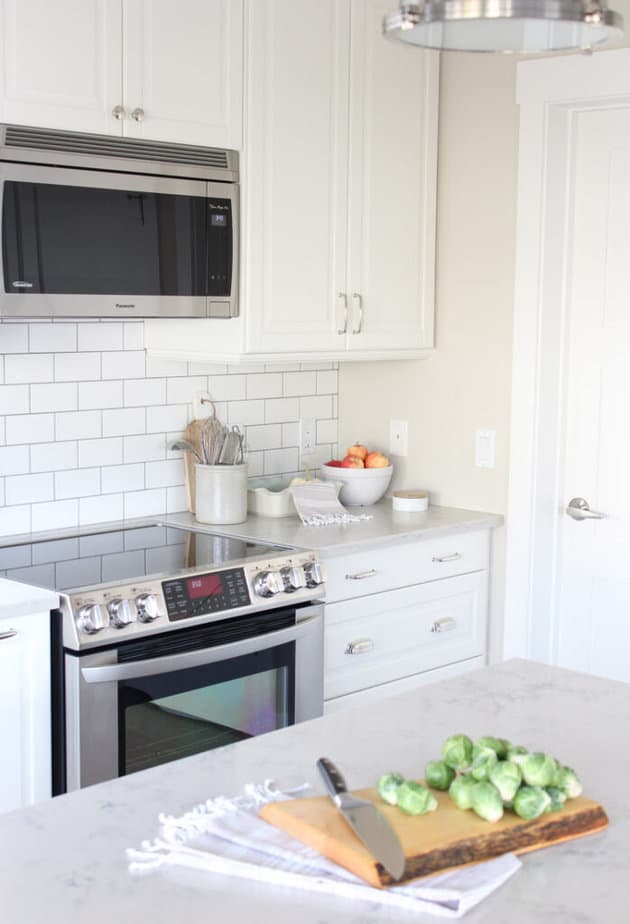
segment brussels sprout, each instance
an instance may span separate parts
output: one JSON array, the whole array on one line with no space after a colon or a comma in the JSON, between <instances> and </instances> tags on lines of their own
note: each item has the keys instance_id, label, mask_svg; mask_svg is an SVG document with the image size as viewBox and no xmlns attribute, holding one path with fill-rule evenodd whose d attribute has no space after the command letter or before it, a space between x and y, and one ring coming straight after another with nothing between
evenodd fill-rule
<instances>
[{"instance_id":1,"label":"brussels sprout","mask_svg":"<svg viewBox=\"0 0 630 924\"><path fill-rule=\"evenodd\" d=\"M405 781L398 787L397 794L397 803L399 808L405 813L411 815L419 815L424 814L437 808L437 801L432 793L424 785L411 781Z\"/></svg>"},{"instance_id":2,"label":"brussels sprout","mask_svg":"<svg viewBox=\"0 0 630 924\"><path fill-rule=\"evenodd\" d=\"M469 774L465 774L454 779L449 788L449 794L456 807L462 810L468 810L472 808L472 789L476 784L476 780Z\"/></svg>"},{"instance_id":3,"label":"brussels sprout","mask_svg":"<svg viewBox=\"0 0 630 924\"><path fill-rule=\"evenodd\" d=\"M455 771L448 766L442 761L429 761L425 768L425 781L428 786L443 791L447 790L455 777Z\"/></svg>"},{"instance_id":4,"label":"brussels sprout","mask_svg":"<svg viewBox=\"0 0 630 924\"><path fill-rule=\"evenodd\" d=\"M538 818L547 808L551 803L551 798L547 792L542 788L538 786L531 786L525 785L520 788L516 794L514 801L513 810L517 815L525 820L532 820Z\"/></svg>"},{"instance_id":5,"label":"brussels sprout","mask_svg":"<svg viewBox=\"0 0 630 924\"><path fill-rule=\"evenodd\" d=\"M532 786L545 787L554 784L558 770L558 766L554 758L542 753L532 753L524 756L520 763L520 767L524 781L527 785Z\"/></svg>"},{"instance_id":6,"label":"brussels sprout","mask_svg":"<svg viewBox=\"0 0 630 924\"><path fill-rule=\"evenodd\" d=\"M554 786L561 790L565 794L568 799L573 799L581 795L583 790L582 783L574 770L568 767L559 767L555 775L553 782Z\"/></svg>"},{"instance_id":7,"label":"brussels sprout","mask_svg":"<svg viewBox=\"0 0 630 924\"><path fill-rule=\"evenodd\" d=\"M481 750L489 748L493 750L499 759L505 758L509 744L505 739L501 739L489 736L485 736L478 739L473 746L473 760Z\"/></svg>"},{"instance_id":8,"label":"brussels sprout","mask_svg":"<svg viewBox=\"0 0 630 924\"><path fill-rule=\"evenodd\" d=\"M486 821L493 822L500 820L503 815L503 804L500 793L494 785L486 781L482 781L474 784L472 788L471 798L473 811L480 817Z\"/></svg>"},{"instance_id":9,"label":"brussels sprout","mask_svg":"<svg viewBox=\"0 0 630 924\"><path fill-rule=\"evenodd\" d=\"M528 749L522 746L518 745L519 746L510 746L507 751L507 759L517 764L521 763L524 756L528 754Z\"/></svg>"},{"instance_id":10,"label":"brussels sprout","mask_svg":"<svg viewBox=\"0 0 630 924\"><path fill-rule=\"evenodd\" d=\"M397 773L392 772L384 774L380 777L377 783L377 791L381 799L392 806L397 804L397 790L404 781L404 777Z\"/></svg>"},{"instance_id":11,"label":"brussels sprout","mask_svg":"<svg viewBox=\"0 0 630 924\"><path fill-rule=\"evenodd\" d=\"M479 750L472 763L471 770L472 776L478 781L488 780L491 768L497 764L498 760L496 753L492 748L485 748Z\"/></svg>"},{"instance_id":12,"label":"brussels sprout","mask_svg":"<svg viewBox=\"0 0 630 924\"><path fill-rule=\"evenodd\" d=\"M509 760L500 761L490 768L488 777L490 782L498 789L504 804L513 800L518 789L522 781L522 775L518 766Z\"/></svg>"},{"instance_id":13,"label":"brussels sprout","mask_svg":"<svg viewBox=\"0 0 630 924\"><path fill-rule=\"evenodd\" d=\"M470 766L472 759L472 753L473 745L471 740L467 735L460 734L449 737L444 743L442 750L442 757L447 766L455 770L463 770Z\"/></svg>"},{"instance_id":14,"label":"brussels sprout","mask_svg":"<svg viewBox=\"0 0 630 924\"><path fill-rule=\"evenodd\" d=\"M551 801L549 806L546 809L547 812L556 811L563 808L567 797L563 791L554 786L546 787L546 791L549 796Z\"/></svg>"}]
</instances>

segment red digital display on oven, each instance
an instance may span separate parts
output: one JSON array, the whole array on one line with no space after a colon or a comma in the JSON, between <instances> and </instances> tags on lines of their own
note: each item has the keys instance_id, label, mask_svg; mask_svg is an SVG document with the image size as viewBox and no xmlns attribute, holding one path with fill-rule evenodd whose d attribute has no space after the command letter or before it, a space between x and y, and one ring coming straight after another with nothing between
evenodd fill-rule
<instances>
[{"instance_id":1,"label":"red digital display on oven","mask_svg":"<svg viewBox=\"0 0 630 924\"><path fill-rule=\"evenodd\" d=\"M190 599L219 595L223 592L223 587L220 575L210 574L189 579L186 583L187 591Z\"/></svg>"}]
</instances>

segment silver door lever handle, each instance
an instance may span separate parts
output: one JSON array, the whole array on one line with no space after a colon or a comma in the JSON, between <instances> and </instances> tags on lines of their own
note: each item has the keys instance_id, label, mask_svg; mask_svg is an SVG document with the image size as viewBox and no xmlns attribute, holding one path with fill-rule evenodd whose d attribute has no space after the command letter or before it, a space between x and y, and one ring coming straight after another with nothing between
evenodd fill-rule
<instances>
[{"instance_id":1,"label":"silver door lever handle","mask_svg":"<svg viewBox=\"0 0 630 924\"><path fill-rule=\"evenodd\" d=\"M576 497L571 500L566 508L566 512L569 516L578 521L589 519L602 519L607 518L605 514L597 511L591 510L589 504L584 498Z\"/></svg>"}]
</instances>

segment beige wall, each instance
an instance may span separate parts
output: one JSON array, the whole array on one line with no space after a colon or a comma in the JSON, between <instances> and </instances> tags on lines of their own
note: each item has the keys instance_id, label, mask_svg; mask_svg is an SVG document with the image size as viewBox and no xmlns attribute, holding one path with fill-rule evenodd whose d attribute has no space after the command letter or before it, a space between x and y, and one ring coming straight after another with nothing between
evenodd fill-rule
<instances>
[{"instance_id":1,"label":"beige wall","mask_svg":"<svg viewBox=\"0 0 630 924\"><path fill-rule=\"evenodd\" d=\"M425 361L340 364L339 417L341 448L358 440L387 449L390 418L401 418L409 421L409 453L406 459L396 459L395 482L396 486L427 488L437 504L504 513L506 506L508 467L518 114L515 102L515 59L510 57L442 54L439 150L436 315L436 352ZM503 529L494 532L490 646L492 659L500 658L505 539ZM495 470L477 468L474 463L475 429L490 428L497 430L497 457Z\"/></svg>"}]
</instances>

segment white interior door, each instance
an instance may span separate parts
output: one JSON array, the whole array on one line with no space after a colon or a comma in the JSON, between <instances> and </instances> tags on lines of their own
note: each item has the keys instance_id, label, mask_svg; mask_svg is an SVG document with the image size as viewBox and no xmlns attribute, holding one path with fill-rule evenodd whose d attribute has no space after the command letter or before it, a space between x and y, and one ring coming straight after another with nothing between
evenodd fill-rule
<instances>
[{"instance_id":1,"label":"white interior door","mask_svg":"<svg viewBox=\"0 0 630 924\"><path fill-rule=\"evenodd\" d=\"M566 401L563 492L565 504L575 497L584 497L592 509L604 513L603 519L574 520L560 508L557 592L556 662L561 665L630 682L630 576L627 559L630 518L630 418L628 412L630 376L630 106L612 109L584 111L575 118L574 173L568 259L568 287Z\"/></svg>"}]
</instances>

